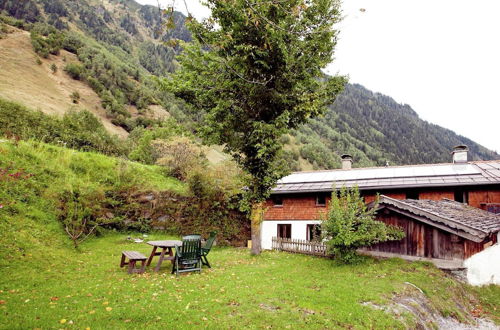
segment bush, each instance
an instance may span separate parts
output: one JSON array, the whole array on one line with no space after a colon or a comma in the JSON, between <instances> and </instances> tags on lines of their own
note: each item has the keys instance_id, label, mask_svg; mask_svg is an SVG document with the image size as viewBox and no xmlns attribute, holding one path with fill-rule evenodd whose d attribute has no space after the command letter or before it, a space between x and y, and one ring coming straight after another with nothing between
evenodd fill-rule
<instances>
[{"instance_id":1,"label":"bush","mask_svg":"<svg viewBox=\"0 0 500 330\"><path fill-rule=\"evenodd\" d=\"M322 234L327 244L329 253L344 263L354 263L358 261L359 257L356 252L358 248L382 242L394 240L401 240L404 236L404 232L397 227L386 225L382 222L375 220L376 204L373 208L368 209L361 196L357 187L350 189L343 187L338 194L334 189L327 216L321 226Z\"/></svg>"},{"instance_id":2,"label":"bush","mask_svg":"<svg viewBox=\"0 0 500 330\"><path fill-rule=\"evenodd\" d=\"M181 180L186 180L189 173L207 166L207 160L200 147L192 142L188 137L177 137L170 141L162 140L154 140L152 144L154 156L157 160L156 163L167 168L172 176Z\"/></svg>"},{"instance_id":3,"label":"bush","mask_svg":"<svg viewBox=\"0 0 500 330\"><path fill-rule=\"evenodd\" d=\"M152 145L152 141L159 139L167 140L174 136L184 135L188 134L183 127L178 124L172 119L167 119L149 128L141 126L136 127L129 136L129 139L133 147L129 155L130 160L138 161L147 164L155 164L157 160L157 154L155 154Z\"/></svg>"},{"instance_id":4,"label":"bush","mask_svg":"<svg viewBox=\"0 0 500 330\"><path fill-rule=\"evenodd\" d=\"M72 78L76 80L80 80L82 77L85 70L83 66L81 64L77 63L69 63L64 67L64 71Z\"/></svg>"},{"instance_id":5,"label":"bush","mask_svg":"<svg viewBox=\"0 0 500 330\"><path fill-rule=\"evenodd\" d=\"M50 67L51 70L54 75L56 73L58 68L57 68L56 64L52 63Z\"/></svg>"},{"instance_id":6,"label":"bush","mask_svg":"<svg viewBox=\"0 0 500 330\"><path fill-rule=\"evenodd\" d=\"M60 50L62 47L65 36L64 33L60 32L52 26L48 25L49 24L35 23L30 31L31 41L33 48L36 53L46 59L50 54L58 55Z\"/></svg>"},{"instance_id":7,"label":"bush","mask_svg":"<svg viewBox=\"0 0 500 330\"><path fill-rule=\"evenodd\" d=\"M80 95L78 91L74 91L70 96L71 99L73 103L78 104L80 99Z\"/></svg>"}]
</instances>

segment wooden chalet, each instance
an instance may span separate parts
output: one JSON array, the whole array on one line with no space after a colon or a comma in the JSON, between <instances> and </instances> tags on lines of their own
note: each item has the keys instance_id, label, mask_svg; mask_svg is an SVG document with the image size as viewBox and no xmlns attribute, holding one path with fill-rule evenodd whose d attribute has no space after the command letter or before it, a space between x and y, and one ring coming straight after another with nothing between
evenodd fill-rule
<instances>
[{"instance_id":1,"label":"wooden chalet","mask_svg":"<svg viewBox=\"0 0 500 330\"><path fill-rule=\"evenodd\" d=\"M497 242L495 234L500 229L497 222L500 217L494 214L500 212L500 160L486 161L467 161L467 146L458 146L453 150L453 163L363 168L351 168L352 158L347 155L342 156L343 169L306 172L296 172L283 178L278 182L266 204L267 209L261 229L262 248L272 249L272 237L303 240L310 240L318 233L321 214L326 212L331 193L335 188L357 186L366 203L373 202L377 194L384 195L378 215L379 220L390 223L395 222L402 226L407 233L407 237L401 241L370 248L381 253L393 253L399 256L420 257L443 260L463 260ZM483 227L485 218L492 224L492 228Z\"/></svg>"}]
</instances>

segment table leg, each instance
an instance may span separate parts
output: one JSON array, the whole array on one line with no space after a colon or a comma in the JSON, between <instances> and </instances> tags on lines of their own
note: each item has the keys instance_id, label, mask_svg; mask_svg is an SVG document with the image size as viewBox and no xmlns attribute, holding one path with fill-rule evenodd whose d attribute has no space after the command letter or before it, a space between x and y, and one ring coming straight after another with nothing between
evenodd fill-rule
<instances>
[{"instance_id":1,"label":"table leg","mask_svg":"<svg viewBox=\"0 0 500 330\"><path fill-rule=\"evenodd\" d=\"M147 261L146 266L149 266L151 264L152 260L156 253L157 248L158 247L154 246L151 254Z\"/></svg>"},{"instance_id":2,"label":"table leg","mask_svg":"<svg viewBox=\"0 0 500 330\"><path fill-rule=\"evenodd\" d=\"M172 256L171 260L170 260L173 265L175 262L175 258L173 258L174 254L173 253L173 249L171 248L169 248L169 254L171 258Z\"/></svg>"},{"instance_id":3,"label":"table leg","mask_svg":"<svg viewBox=\"0 0 500 330\"><path fill-rule=\"evenodd\" d=\"M155 270L157 273L160 269L160 267L163 261L167 248L162 248L162 252L161 252L159 260L157 265L155 269Z\"/></svg>"}]
</instances>

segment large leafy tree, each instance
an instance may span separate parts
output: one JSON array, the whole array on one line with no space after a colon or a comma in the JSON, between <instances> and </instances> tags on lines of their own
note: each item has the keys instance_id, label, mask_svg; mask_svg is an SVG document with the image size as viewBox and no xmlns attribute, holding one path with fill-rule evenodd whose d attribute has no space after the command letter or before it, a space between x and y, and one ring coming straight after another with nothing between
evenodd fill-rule
<instances>
[{"instance_id":1,"label":"large leafy tree","mask_svg":"<svg viewBox=\"0 0 500 330\"><path fill-rule=\"evenodd\" d=\"M345 77L328 77L320 70L332 61L338 34L333 25L340 20L339 0L206 0L212 14L209 19L199 22L191 18L187 19L194 41L184 45L185 51L180 58L181 67L166 84L174 93L192 105L202 113L202 133L207 143L221 144L248 175L246 197L252 209L252 229L253 253L260 253L260 224L263 212L262 203L269 195L270 190L279 178L286 174L286 167L281 160L282 145L279 141L280 136L306 122L308 118L320 115L342 90L345 83Z\"/></svg>"}]
</instances>

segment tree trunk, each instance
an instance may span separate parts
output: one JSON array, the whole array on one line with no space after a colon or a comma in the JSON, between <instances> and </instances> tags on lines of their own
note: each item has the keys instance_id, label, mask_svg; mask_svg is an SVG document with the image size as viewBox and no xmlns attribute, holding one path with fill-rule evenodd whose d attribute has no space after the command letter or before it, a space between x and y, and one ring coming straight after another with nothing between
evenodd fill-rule
<instances>
[{"instance_id":1,"label":"tree trunk","mask_svg":"<svg viewBox=\"0 0 500 330\"><path fill-rule=\"evenodd\" d=\"M264 213L263 202L253 204L251 214L251 231L252 247L251 252L253 255L257 255L261 253L261 224L263 220L263 215Z\"/></svg>"}]
</instances>

